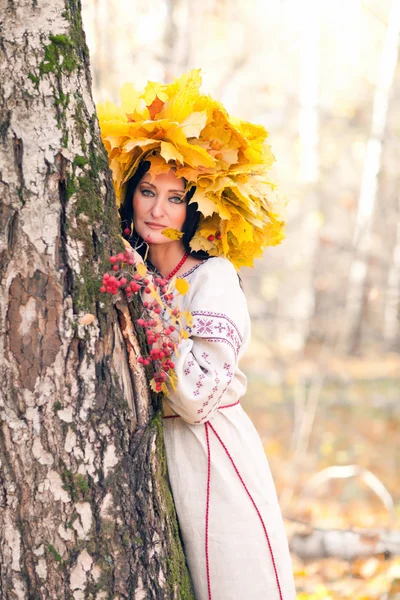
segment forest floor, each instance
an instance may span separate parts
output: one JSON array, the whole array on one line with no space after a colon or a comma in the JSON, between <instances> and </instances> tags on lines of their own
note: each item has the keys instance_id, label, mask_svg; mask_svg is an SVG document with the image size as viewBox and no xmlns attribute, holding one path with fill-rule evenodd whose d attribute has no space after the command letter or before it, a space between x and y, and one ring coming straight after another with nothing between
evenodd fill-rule
<instances>
[{"instance_id":1,"label":"forest floor","mask_svg":"<svg viewBox=\"0 0 400 600\"><path fill-rule=\"evenodd\" d=\"M259 431L273 473L289 538L297 532L315 528L349 530L400 530L400 357L395 355L380 357L346 360L332 359L325 365L322 386L318 388L318 375L322 368L309 360L285 366L284 377L281 363L279 370L272 365L261 368L259 353L256 361L249 357L244 366L249 382L248 391L242 405ZM400 600L400 557L371 556L350 561L337 558L323 558L307 561L292 554L298 600ZM326 476L318 486L310 485L311 478L329 467L346 467L351 465L359 469L359 476L333 478ZM376 494L369 483L361 477L367 471L377 479L386 491ZM307 412L306 427L310 425L310 431L301 433L302 419Z\"/></svg>"}]
</instances>

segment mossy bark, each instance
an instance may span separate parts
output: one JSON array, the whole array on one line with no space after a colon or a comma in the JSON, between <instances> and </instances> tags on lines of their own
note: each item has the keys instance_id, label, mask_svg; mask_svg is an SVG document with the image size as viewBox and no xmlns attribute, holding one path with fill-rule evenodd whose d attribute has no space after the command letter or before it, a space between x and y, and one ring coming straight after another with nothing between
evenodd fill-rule
<instances>
[{"instance_id":1,"label":"mossy bark","mask_svg":"<svg viewBox=\"0 0 400 600\"><path fill-rule=\"evenodd\" d=\"M108 254L119 249L119 227L112 184L92 99L89 63L78 0L54 0L50 2L0 0L3 21L0 62L0 376L0 597L6 599L136 599L193 598L167 478L159 403L150 394L145 375L136 359L141 348L133 326L135 306L126 307L122 298L116 305L99 294L100 280L108 264ZM85 312L96 316L90 327L78 323Z\"/></svg>"}]
</instances>

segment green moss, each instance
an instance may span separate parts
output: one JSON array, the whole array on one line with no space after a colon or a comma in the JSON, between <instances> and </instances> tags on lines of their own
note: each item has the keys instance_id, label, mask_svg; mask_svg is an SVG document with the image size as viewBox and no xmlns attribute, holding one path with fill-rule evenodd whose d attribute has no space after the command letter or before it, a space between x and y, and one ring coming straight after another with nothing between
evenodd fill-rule
<instances>
[{"instance_id":1,"label":"green moss","mask_svg":"<svg viewBox=\"0 0 400 600\"><path fill-rule=\"evenodd\" d=\"M60 107L65 110L68 106L70 101L70 97L69 94L65 94L61 91L60 90L59 96L55 98L55 106ZM65 117L65 112L64 115Z\"/></svg>"},{"instance_id":2,"label":"green moss","mask_svg":"<svg viewBox=\"0 0 400 600\"><path fill-rule=\"evenodd\" d=\"M85 138L85 134L88 128L87 124L87 120L84 115L85 108L81 97L75 92L75 109L73 117L73 121L79 138L81 143L82 150L85 154L87 150L87 144Z\"/></svg>"},{"instance_id":3,"label":"green moss","mask_svg":"<svg viewBox=\"0 0 400 600\"><path fill-rule=\"evenodd\" d=\"M63 17L68 20L70 24L69 33L70 38L73 42L78 53L84 61L89 61L89 52L86 43L81 16L81 5L80 0L70 0L65 3L65 9L62 14Z\"/></svg>"},{"instance_id":4,"label":"green moss","mask_svg":"<svg viewBox=\"0 0 400 600\"><path fill-rule=\"evenodd\" d=\"M55 414L57 411L62 409L63 407L63 406L59 401L55 401L53 405L53 410Z\"/></svg>"},{"instance_id":5,"label":"green moss","mask_svg":"<svg viewBox=\"0 0 400 600\"><path fill-rule=\"evenodd\" d=\"M52 555L55 560L59 563L62 563L62 558L56 550L51 544L48 544L47 548Z\"/></svg>"},{"instance_id":6,"label":"green moss","mask_svg":"<svg viewBox=\"0 0 400 600\"><path fill-rule=\"evenodd\" d=\"M55 45L60 46L74 47L74 44L70 38L64 34L59 34L55 35L51 34L50 33L49 38Z\"/></svg>"},{"instance_id":7,"label":"green moss","mask_svg":"<svg viewBox=\"0 0 400 600\"><path fill-rule=\"evenodd\" d=\"M88 161L85 156L76 155L74 158L73 163L73 165L79 167L79 168L83 168L88 162Z\"/></svg>"},{"instance_id":8,"label":"green moss","mask_svg":"<svg viewBox=\"0 0 400 600\"><path fill-rule=\"evenodd\" d=\"M138 536L134 536L131 541L134 545L139 547L143 546L143 540Z\"/></svg>"},{"instance_id":9,"label":"green moss","mask_svg":"<svg viewBox=\"0 0 400 600\"><path fill-rule=\"evenodd\" d=\"M100 291L102 275L106 270L106 268L103 269L99 268L100 273L99 275L94 272L93 265L89 260L87 263L81 265L81 274L74 279L74 306L76 311L83 310L87 312L93 312L96 310L94 304L100 299L105 300L104 296ZM75 232L77 238L79 238L79 232Z\"/></svg>"},{"instance_id":10,"label":"green moss","mask_svg":"<svg viewBox=\"0 0 400 600\"><path fill-rule=\"evenodd\" d=\"M28 78L32 81L36 88L38 88L40 80L40 78L31 73L29 73L28 76Z\"/></svg>"},{"instance_id":11,"label":"green moss","mask_svg":"<svg viewBox=\"0 0 400 600\"><path fill-rule=\"evenodd\" d=\"M75 484L76 486L85 497L87 496L90 488L88 482L84 476L80 474L76 474L75 477Z\"/></svg>"},{"instance_id":12,"label":"green moss","mask_svg":"<svg viewBox=\"0 0 400 600\"><path fill-rule=\"evenodd\" d=\"M83 175L77 178L77 182L79 186L79 193L76 205L76 214L78 215L84 213L93 221L99 219L102 214L102 204L99 184L98 179L94 177L91 170L88 175Z\"/></svg>"},{"instance_id":13,"label":"green moss","mask_svg":"<svg viewBox=\"0 0 400 600\"><path fill-rule=\"evenodd\" d=\"M66 185L66 196L67 202L73 194L76 193L77 189L76 180L74 176L70 176L67 180Z\"/></svg>"},{"instance_id":14,"label":"green moss","mask_svg":"<svg viewBox=\"0 0 400 600\"><path fill-rule=\"evenodd\" d=\"M45 53L43 61L40 63L39 67L40 75L52 72L61 74L61 71L71 73L77 67L78 63L75 52L75 45L72 39L65 35L49 35L50 43L45 48Z\"/></svg>"},{"instance_id":15,"label":"green moss","mask_svg":"<svg viewBox=\"0 0 400 600\"><path fill-rule=\"evenodd\" d=\"M193 589L182 546L174 503L167 479L167 467L163 436L161 411L152 420L151 427L155 429L157 454L159 468L156 474L160 495L165 504L166 519L170 527L171 547L167 561L169 597L174 597L177 589L179 590L179 596L180 600L195 600Z\"/></svg>"},{"instance_id":16,"label":"green moss","mask_svg":"<svg viewBox=\"0 0 400 600\"><path fill-rule=\"evenodd\" d=\"M63 483L63 487L69 494L73 502L85 500L89 500L90 496L90 488L89 483L86 477L78 473L73 473L69 469L65 469L61 472L61 476Z\"/></svg>"},{"instance_id":17,"label":"green moss","mask_svg":"<svg viewBox=\"0 0 400 600\"><path fill-rule=\"evenodd\" d=\"M69 140L68 132L66 129L63 133L61 140L61 143L62 147L67 148L68 144L68 138Z\"/></svg>"}]
</instances>

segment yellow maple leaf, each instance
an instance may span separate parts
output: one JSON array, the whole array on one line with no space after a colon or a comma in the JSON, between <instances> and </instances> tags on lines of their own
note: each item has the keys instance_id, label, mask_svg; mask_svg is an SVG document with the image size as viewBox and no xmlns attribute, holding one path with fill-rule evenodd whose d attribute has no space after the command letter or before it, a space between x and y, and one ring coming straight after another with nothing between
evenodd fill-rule
<instances>
[{"instance_id":1,"label":"yellow maple leaf","mask_svg":"<svg viewBox=\"0 0 400 600\"><path fill-rule=\"evenodd\" d=\"M178 382L178 378L176 372L172 370L172 371L169 372L169 382L174 392L175 391L176 391L177 384ZM164 393L166 393L166 395L168 395L168 391Z\"/></svg>"},{"instance_id":2,"label":"yellow maple leaf","mask_svg":"<svg viewBox=\"0 0 400 600\"><path fill-rule=\"evenodd\" d=\"M160 154L167 163L170 161L177 161L182 164L184 163L184 158L174 145L169 142L161 141L161 147Z\"/></svg>"},{"instance_id":3,"label":"yellow maple leaf","mask_svg":"<svg viewBox=\"0 0 400 600\"><path fill-rule=\"evenodd\" d=\"M215 202L210 198L210 194L205 193L201 189L197 189L193 197L190 202L196 202L198 205L198 210L205 216L211 216L215 212L217 212L217 206Z\"/></svg>"},{"instance_id":4,"label":"yellow maple leaf","mask_svg":"<svg viewBox=\"0 0 400 600\"><path fill-rule=\"evenodd\" d=\"M167 93L169 97L162 112L163 117L170 119L171 121L182 122L192 113L194 105L198 98L201 81L200 69L192 69L190 72L185 74L168 86Z\"/></svg>"},{"instance_id":5,"label":"yellow maple leaf","mask_svg":"<svg viewBox=\"0 0 400 600\"><path fill-rule=\"evenodd\" d=\"M183 131L187 139L188 138L195 137L199 137L202 130L205 126L207 121L207 110L198 112L194 112L191 114L181 123L180 127Z\"/></svg>"},{"instance_id":6,"label":"yellow maple leaf","mask_svg":"<svg viewBox=\"0 0 400 600\"><path fill-rule=\"evenodd\" d=\"M193 324L193 318L191 312L186 310L184 310L180 313L182 318L184 318L186 322L188 327L191 327Z\"/></svg>"},{"instance_id":7,"label":"yellow maple leaf","mask_svg":"<svg viewBox=\"0 0 400 600\"><path fill-rule=\"evenodd\" d=\"M172 240L178 240L182 238L184 234L182 234L184 233L173 228L166 228L161 231L162 234L166 237Z\"/></svg>"},{"instance_id":8,"label":"yellow maple leaf","mask_svg":"<svg viewBox=\"0 0 400 600\"><path fill-rule=\"evenodd\" d=\"M132 83L125 83L120 90L120 95L122 103L121 107L127 116L136 121L137 120L149 118L149 114L144 100L136 89Z\"/></svg>"},{"instance_id":9,"label":"yellow maple leaf","mask_svg":"<svg viewBox=\"0 0 400 600\"><path fill-rule=\"evenodd\" d=\"M128 241L121 236L118 237L122 240L122 241L125 247L126 248L130 250L132 250L132 247Z\"/></svg>"},{"instance_id":10,"label":"yellow maple leaf","mask_svg":"<svg viewBox=\"0 0 400 600\"><path fill-rule=\"evenodd\" d=\"M145 264L143 263L139 263L136 265L136 269L139 274L141 277L145 277L147 273L147 269Z\"/></svg>"},{"instance_id":11,"label":"yellow maple leaf","mask_svg":"<svg viewBox=\"0 0 400 600\"><path fill-rule=\"evenodd\" d=\"M190 286L189 285L189 284L185 279L181 278L177 278L175 284L176 289L181 295L185 295L188 291Z\"/></svg>"},{"instance_id":12,"label":"yellow maple leaf","mask_svg":"<svg viewBox=\"0 0 400 600\"><path fill-rule=\"evenodd\" d=\"M164 84L159 84L161 83L149 81L146 86L141 95L147 106L151 105L157 97L164 103L168 100L168 96L166 92L165 93L165 88Z\"/></svg>"}]
</instances>

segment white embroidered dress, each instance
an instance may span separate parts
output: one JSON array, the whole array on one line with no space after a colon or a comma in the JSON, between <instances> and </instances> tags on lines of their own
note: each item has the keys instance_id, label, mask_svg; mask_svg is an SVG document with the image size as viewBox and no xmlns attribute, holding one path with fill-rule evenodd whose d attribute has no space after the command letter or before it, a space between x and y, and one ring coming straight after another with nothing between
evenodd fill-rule
<instances>
[{"instance_id":1,"label":"white embroidered dress","mask_svg":"<svg viewBox=\"0 0 400 600\"><path fill-rule=\"evenodd\" d=\"M177 389L164 404L164 434L169 475L188 564L197 600L294 600L295 594L290 556L274 485L261 441L252 423L240 405L240 399L246 391L246 378L237 365L249 344L250 324L246 300L233 265L226 259L217 257L197 265L184 275L191 287L181 301L181 308L188 310L194 315L190 338L179 343L179 356L174 359L179 382Z\"/></svg>"}]
</instances>

